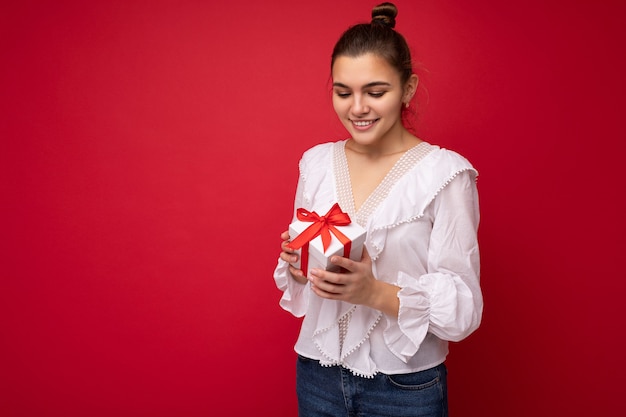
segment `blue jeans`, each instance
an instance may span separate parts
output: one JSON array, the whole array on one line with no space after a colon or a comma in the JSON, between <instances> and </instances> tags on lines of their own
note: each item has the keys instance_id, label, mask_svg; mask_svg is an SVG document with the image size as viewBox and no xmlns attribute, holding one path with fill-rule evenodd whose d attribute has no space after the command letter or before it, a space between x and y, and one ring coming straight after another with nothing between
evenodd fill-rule
<instances>
[{"instance_id":1,"label":"blue jeans","mask_svg":"<svg viewBox=\"0 0 626 417\"><path fill-rule=\"evenodd\" d=\"M353 375L350 370L339 366L327 367L321 366L318 361L298 356L297 365L297 389L299 417L436 417L448 417L447 392L447 370L444 364L421 372L392 375L378 374L371 378L364 378Z\"/></svg>"}]
</instances>

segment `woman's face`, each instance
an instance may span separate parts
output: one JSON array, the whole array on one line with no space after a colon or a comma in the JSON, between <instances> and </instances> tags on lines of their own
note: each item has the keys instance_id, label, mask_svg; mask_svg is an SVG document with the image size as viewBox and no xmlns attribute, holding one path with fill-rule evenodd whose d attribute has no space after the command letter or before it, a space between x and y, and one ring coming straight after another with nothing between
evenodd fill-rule
<instances>
[{"instance_id":1,"label":"woman's face","mask_svg":"<svg viewBox=\"0 0 626 417\"><path fill-rule=\"evenodd\" d=\"M332 69L333 87L333 106L340 120L352 136L353 140L360 145L369 146L379 146L400 137L403 128L401 120L401 111L406 88L402 84L399 73L384 59L374 54L369 53L358 57L340 56L336 58Z\"/></svg>"}]
</instances>

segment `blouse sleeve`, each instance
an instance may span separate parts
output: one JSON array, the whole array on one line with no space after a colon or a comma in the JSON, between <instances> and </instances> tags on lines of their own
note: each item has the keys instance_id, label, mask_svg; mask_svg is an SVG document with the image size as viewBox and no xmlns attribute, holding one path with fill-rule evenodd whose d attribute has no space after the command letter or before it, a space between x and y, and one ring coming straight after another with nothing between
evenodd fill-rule
<instances>
[{"instance_id":1,"label":"blouse sleeve","mask_svg":"<svg viewBox=\"0 0 626 417\"><path fill-rule=\"evenodd\" d=\"M387 343L397 356L406 361L416 353L428 331L446 341L459 341L465 338L479 326L482 315L483 302L479 281L480 267L477 234L479 219L478 197L474 174L470 171L464 171L455 177L440 193L433 202L434 219L428 251L428 268L427 273L418 277L411 276L406 272L399 272L397 284L402 288L398 294L400 305L398 320L398 326L390 326L386 332Z\"/></svg>"},{"instance_id":2,"label":"blouse sleeve","mask_svg":"<svg viewBox=\"0 0 626 417\"><path fill-rule=\"evenodd\" d=\"M309 284L300 284L294 279L289 271L289 263L286 262L279 258L277 266L274 272L274 280L279 290L284 292L278 304L285 310L297 317L303 317L307 311L310 288ZM302 174L300 175L297 186L294 204L294 214L296 209L303 206L304 197L303 192L304 187ZM303 160L300 163L302 172ZM295 213L293 219L295 221Z\"/></svg>"}]
</instances>

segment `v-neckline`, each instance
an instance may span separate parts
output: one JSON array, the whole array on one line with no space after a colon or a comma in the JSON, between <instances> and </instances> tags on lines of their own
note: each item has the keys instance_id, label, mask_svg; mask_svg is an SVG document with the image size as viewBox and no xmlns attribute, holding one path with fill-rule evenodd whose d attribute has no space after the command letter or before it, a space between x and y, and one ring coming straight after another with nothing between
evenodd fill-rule
<instances>
[{"instance_id":1,"label":"v-neckline","mask_svg":"<svg viewBox=\"0 0 626 417\"><path fill-rule=\"evenodd\" d=\"M381 181L367 197L356 211L352 187L352 183L349 170L345 148L347 141L335 142L334 150L334 170L336 185L338 202L341 208L358 224L365 227L367 221L376 208L382 203L398 180L410 170L425 156L435 148L433 145L423 141L409 149L397 160Z\"/></svg>"}]
</instances>

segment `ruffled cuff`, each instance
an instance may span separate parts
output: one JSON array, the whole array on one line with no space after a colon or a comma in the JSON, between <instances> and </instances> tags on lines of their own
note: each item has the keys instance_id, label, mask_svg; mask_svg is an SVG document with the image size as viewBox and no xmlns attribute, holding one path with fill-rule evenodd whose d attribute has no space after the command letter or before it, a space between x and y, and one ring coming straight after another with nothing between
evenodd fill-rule
<instances>
[{"instance_id":1,"label":"ruffled cuff","mask_svg":"<svg viewBox=\"0 0 626 417\"><path fill-rule=\"evenodd\" d=\"M309 284L301 284L292 278L289 269L289 264L279 258L274 274L275 281L277 288L284 292L279 302L279 304L282 308L297 317L303 317L306 313L308 308L309 288Z\"/></svg>"},{"instance_id":2,"label":"ruffled cuff","mask_svg":"<svg viewBox=\"0 0 626 417\"><path fill-rule=\"evenodd\" d=\"M457 286L455 280L451 276L441 273L426 274L416 279L400 271L398 278L398 286L402 288L398 293L400 304L399 313L397 322L390 321L385 332L385 340L390 350L400 359L406 361L415 354L429 331L443 340L458 341L464 338L476 328L480 321L480 314L474 314L472 294L466 286Z\"/></svg>"},{"instance_id":3,"label":"ruffled cuff","mask_svg":"<svg viewBox=\"0 0 626 417\"><path fill-rule=\"evenodd\" d=\"M401 288L398 295L400 305L397 322L389 320L388 325L384 332L385 341L389 349L402 361L407 362L410 358L416 354L428 331L429 326L431 302L429 292L424 288L413 278L402 272L399 272L398 280L398 284Z\"/></svg>"}]
</instances>

